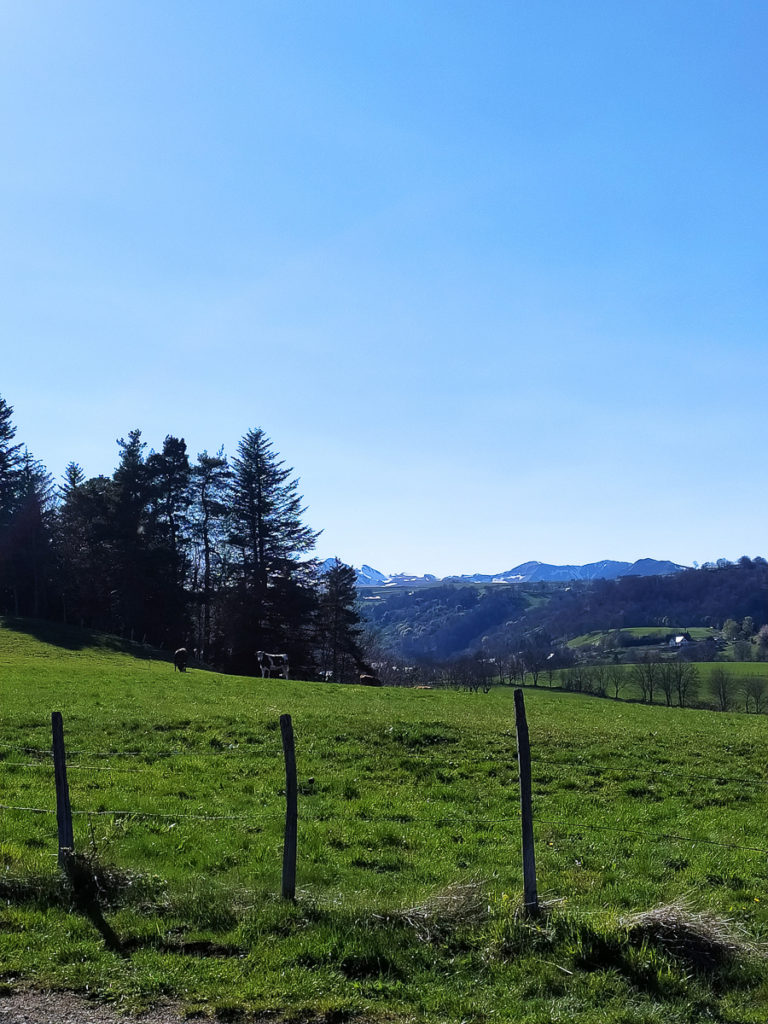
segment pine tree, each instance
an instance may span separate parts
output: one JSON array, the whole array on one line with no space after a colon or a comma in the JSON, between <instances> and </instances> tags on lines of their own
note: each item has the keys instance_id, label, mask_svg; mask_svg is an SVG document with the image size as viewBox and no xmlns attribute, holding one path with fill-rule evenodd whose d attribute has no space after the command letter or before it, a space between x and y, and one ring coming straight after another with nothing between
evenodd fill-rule
<instances>
[{"instance_id":1,"label":"pine tree","mask_svg":"<svg viewBox=\"0 0 768 1024\"><path fill-rule=\"evenodd\" d=\"M231 488L229 541L233 556L232 577L234 590L231 610L234 633L231 644L236 660L243 667L254 668L256 649L287 651L291 656L291 664L307 666L310 658L311 621L314 604L314 562L300 558L311 551L318 535L303 523L302 497L298 492L298 481L273 449L272 442L260 428L248 432L239 444L237 457L233 459L233 479Z\"/></svg>"},{"instance_id":2,"label":"pine tree","mask_svg":"<svg viewBox=\"0 0 768 1024\"><path fill-rule=\"evenodd\" d=\"M15 611L15 601L13 595L12 569L11 558L13 549L12 526L18 506L22 445L18 443L14 444L16 429L11 420L13 408L0 396L0 609Z\"/></svg>"},{"instance_id":3,"label":"pine tree","mask_svg":"<svg viewBox=\"0 0 768 1024\"><path fill-rule=\"evenodd\" d=\"M52 478L43 465L25 449L18 473L18 485L17 504L11 525L12 550L10 557L15 613L35 617L45 616L48 612L48 601L54 576L55 560L53 543L55 527L55 488Z\"/></svg>"},{"instance_id":4,"label":"pine tree","mask_svg":"<svg viewBox=\"0 0 768 1024\"><path fill-rule=\"evenodd\" d=\"M162 451L158 453L152 452L146 462L147 480L152 502L152 514L157 535L156 541L168 547L171 553L175 580L180 587L183 583L185 571L185 548L188 538L188 523L187 514L191 501L189 490L190 484L190 467L185 441L169 435L165 439Z\"/></svg>"},{"instance_id":5,"label":"pine tree","mask_svg":"<svg viewBox=\"0 0 768 1024\"><path fill-rule=\"evenodd\" d=\"M201 613L197 627L197 645L204 660L210 659L213 649L213 613L215 592L224 584L228 564L225 541L228 517L227 492L232 475L222 448L215 455L210 457L206 451L198 454L197 463L191 468L191 492L192 502L190 513L193 544L193 574L192 587Z\"/></svg>"},{"instance_id":6,"label":"pine tree","mask_svg":"<svg viewBox=\"0 0 768 1024\"><path fill-rule=\"evenodd\" d=\"M114 505L113 516L114 570L116 577L116 606L118 631L126 637L143 639L152 623L148 611L147 600L152 584L148 570L147 545L148 506L150 497L148 472L143 454L146 445L141 440L141 430L130 431L128 439L119 438L120 460L113 475L114 489Z\"/></svg>"},{"instance_id":7,"label":"pine tree","mask_svg":"<svg viewBox=\"0 0 768 1024\"><path fill-rule=\"evenodd\" d=\"M120 630L118 593L119 577L116 567L116 543L114 523L115 485L111 479L101 476L86 480L82 471L76 463L69 463L61 489L56 532L61 601L64 620L84 626L115 632Z\"/></svg>"},{"instance_id":8,"label":"pine tree","mask_svg":"<svg viewBox=\"0 0 768 1024\"><path fill-rule=\"evenodd\" d=\"M60 492L63 499L65 499L74 491L81 487L86 482L85 474L82 468L79 464L72 461L66 467L62 484L60 486Z\"/></svg>"},{"instance_id":9,"label":"pine tree","mask_svg":"<svg viewBox=\"0 0 768 1024\"><path fill-rule=\"evenodd\" d=\"M148 633L173 649L186 645L189 630L186 586L190 564L190 527L188 513L191 501L190 488L190 465L184 440L168 435L165 439L161 453L150 453L145 465L147 481L148 505L146 512L146 563L150 586L145 602L145 612L151 625Z\"/></svg>"},{"instance_id":10,"label":"pine tree","mask_svg":"<svg viewBox=\"0 0 768 1024\"><path fill-rule=\"evenodd\" d=\"M363 657L361 649L361 619L356 609L357 598L355 570L336 558L322 578L317 614L319 659L321 674L337 682L356 680Z\"/></svg>"}]
</instances>

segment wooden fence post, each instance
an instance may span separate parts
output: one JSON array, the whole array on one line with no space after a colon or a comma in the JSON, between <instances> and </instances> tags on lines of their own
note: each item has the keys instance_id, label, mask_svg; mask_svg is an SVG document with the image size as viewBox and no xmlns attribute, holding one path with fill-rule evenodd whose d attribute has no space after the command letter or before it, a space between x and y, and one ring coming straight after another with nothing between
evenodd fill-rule
<instances>
[{"instance_id":1,"label":"wooden fence post","mask_svg":"<svg viewBox=\"0 0 768 1024\"><path fill-rule=\"evenodd\" d=\"M291 715L281 715L280 721L283 749L285 761L286 785L286 808L281 895L283 899L291 900L295 898L296 865L297 853L297 779L294 740Z\"/></svg>"},{"instance_id":2,"label":"wooden fence post","mask_svg":"<svg viewBox=\"0 0 768 1024\"><path fill-rule=\"evenodd\" d=\"M532 809L531 782L531 765L529 737L525 711L523 690L515 689L514 694L521 811L524 897L524 907L531 916L535 916L539 913L535 860Z\"/></svg>"},{"instance_id":3,"label":"wooden fence post","mask_svg":"<svg viewBox=\"0 0 768 1024\"><path fill-rule=\"evenodd\" d=\"M63 720L60 712L53 712L51 717L52 723L52 741L57 811L58 835L58 860L59 866L63 867L68 856L74 853L73 825L66 770L66 759L63 732Z\"/></svg>"}]
</instances>

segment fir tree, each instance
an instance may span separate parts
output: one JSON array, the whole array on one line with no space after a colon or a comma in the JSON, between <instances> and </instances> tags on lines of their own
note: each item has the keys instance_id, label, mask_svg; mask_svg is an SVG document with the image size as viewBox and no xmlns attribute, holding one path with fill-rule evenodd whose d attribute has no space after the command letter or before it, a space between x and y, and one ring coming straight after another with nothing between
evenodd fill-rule
<instances>
[{"instance_id":1,"label":"fir tree","mask_svg":"<svg viewBox=\"0 0 768 1024\"><path fill-rule=\"evenodd\" d=\"M161 453L152 452L146 461L148 504L146 512L146 544L147 572L152 582L151 591L146 595L145 612L149 619L148 634L174 648L187 645L188 623L188 604L185 586L188 580L190 540L189 507L191 502L190 487L190 465L184 440L168 435L165 439Z\"/></svg>"},{"instance_id":2,"label":"fir tree","mask_svg":"<svg viewBox=\"0 0 768 1024\"><path fill-rule=\"evenodd\" d=\"M16 429L12 422L13 408L0 396L0 609L15 611L16 604L13 594L13 569L11 561L14 543L12 533L13 522L18 506L22 444L14 443Z\"/></svg>"},{"instance_id":3,"label":"fir tree","mask_svg":"<svg viewBox=\"0 0 768 1024\"><path fill-rule=\"evenodd\" d=\"M357 598L355 570L337 558L322 577L317 615L319 659L322 676L338 682L356 681L362 660L360 616L356 609Z\"/></svg>"},{"instance_id":4,"label":"fir tree","mask_svg":"<svg viewBox=\"0 0 768 1024\"><path fill-rule=\"evenodd\" d=\"M260 428L248 432L239 444L237 456L233 460L233 478L230 496L230 543L232 550L232 621L235 631L231 644L236 658L243 666L254 667L256 649L287 651L291 656L291 664L308 665L311 640L311 615L314 605L314 562L300 558L312 550L318 535L302 522L304 509L296 478L274 450L271 441Z\"/></svg>"},{"instance_id":5,"label":"fir tree","mask_svg":"<svg viewBox=\"0 0 768 1024\"><path fill-rule=\"evenodd\" d=\"M119 438L120 459L113 476L114 492L113 524L114 530L114 571L116 576L117 622L119 633L130 638L143 639L151 623L146 600L153 582L148 571L147 536L149 493L149 479L143 451L146 446L141 440L141 430L130 431L128 439Z\"/></svg>"},{"instance_id":6,"label":"fir tree","mask_svg":"<svg viewBox=\"0 0 768 1024\"><path fill-rule=\"evenodd\" d=\"M9 548L6 562L7 582L12 595L13 614L37 617L45 616L48 611L48 600L54 575L55 560L53 547L55 502L55 486L45 467L25 449L16 476L15 506L7 533Z\"/></svg>"},{"instance_id":7,"label":"fir tree","mask_svg":"<svg viewBox=\"0 0 768 1024\"><path fill-rule=\"evenodd\" d=\"M192 586L200 612L197 627L197 644L203 659L209 659L213 651L213 611L215 594L225 581L228 561L225 540L228 517L227 493L232 474L222 448L215 455L210 457L206 451L198 454L197 463L191 468L191 532L193 543L193 567Z\"/></svg>"},{"instance_id":8,"label":"fir tree","mask_svg":"<svg viewBox=\"0 0 768 1024\"><path fill-rule=\"evenodd\" d=\"M63 620L85 626L116 632L120 630L118 590L119 574L117 570L115 530L114 526L115 484L111 479L101 476L86 480L79 466L71 462L65 473L57 522L57 545Z\"/></svg>"}]
</instances>

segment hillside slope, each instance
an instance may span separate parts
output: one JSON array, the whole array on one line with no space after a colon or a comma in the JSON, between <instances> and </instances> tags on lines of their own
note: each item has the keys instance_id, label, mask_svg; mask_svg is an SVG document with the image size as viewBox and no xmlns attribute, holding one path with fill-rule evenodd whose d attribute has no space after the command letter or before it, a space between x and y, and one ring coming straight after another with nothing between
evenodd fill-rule
<instances>
[{"instance_id":1,"label":"hillside slope","mask_svg":"<svg viewBox=\"0 0 768 1024\"><path fill-rule=\"evenodd\" d=\"M181 676L168 663L135 658L90 635L60 647L4 626L0 628L0 770L3 788L0 957L7 982L89 990L92 996L144 1005L164 996L181 1000L189 1011L234 1015L245 1010L338 1021L345 1018L432 1021L458 1019L542 1022L561 1016L584 1023L702 1019L758 1022L768 1013L764 966L749 953L705 969L619 923L619 917L696 892L697 906L737 920L756 938L768 932L768 892L763 868L768 800L764 779L764 719L677 711L526 690L534 762L534 812L540 890L557 897L541 927L521 919L517 781L512 690L499 688L486 695L247 679L192 670ZM53 786L48 755L51 710L63 712L76 845L98 875L103 909L128 955L109 951L86 916L71 913L71 899L56 872ZM279 901L285 781L278 716L293 715L299 777L299 898L295 904Z\"/></svg>"},{"instance_id":2,"label":"hillside slope","mask_svg":"<svg viewBox=\"0 0 768 1024\"><path fill-rule=\"evenodd\" d=\"M534 633L547 642L563 642L591 632L630 628L642 624L664 628L676 625L681 628L721 626L726 619L752 617L756 628L768 621L768 564L763 560L744 559L743 563L656 576L626 576L617 580L601 579L564 584L542 583L439 586L408 591L362 591L361 610L382 648L395 656L415 661L442 660L479 651L516 650Z\"/></svg>"}]
</instances>

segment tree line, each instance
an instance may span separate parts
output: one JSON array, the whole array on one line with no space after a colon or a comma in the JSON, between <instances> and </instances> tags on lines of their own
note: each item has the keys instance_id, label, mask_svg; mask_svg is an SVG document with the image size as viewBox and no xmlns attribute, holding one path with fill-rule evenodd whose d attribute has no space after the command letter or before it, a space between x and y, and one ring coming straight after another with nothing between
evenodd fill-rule
<instances>
[{"instance_id":1,"label":"tree line","mask_svg":"<svg viewBox=\"0 0 768 1024\"><path fill-rule=\"evenodd\" d=\"M60 484L16 437L12 407L0 396L0 613L11 616L43 618L112 633L131 640L169 649L186 646L205 664L235 672L255 672L257 650L287 652L294 677L355 679L363 663L354 570L337 559L324 573L311 555L319 534L304 522L305 509L296 478L262 428L250 429L240 441L235 456L204 451L192 462L183 439L168 434L159 452L149 451L138 428L118 440L117 466L111 476L88 477L78 463L70 461Z\"/></svg>"}]
</instances>

